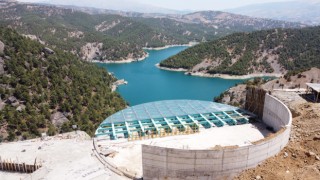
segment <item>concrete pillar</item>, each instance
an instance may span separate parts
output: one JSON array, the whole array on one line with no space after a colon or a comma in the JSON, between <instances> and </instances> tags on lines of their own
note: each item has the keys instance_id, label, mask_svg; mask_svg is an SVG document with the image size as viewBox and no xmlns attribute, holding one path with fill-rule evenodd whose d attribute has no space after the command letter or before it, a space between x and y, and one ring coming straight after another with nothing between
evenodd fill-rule
<instances>
[{"instance_id":1,"label":"concrete pillar","mask_svg":"<svg viewBox=\"0 0 320 180\"><path fill-rule=\"evenodd\" d=\"M114 139L118 139L117 138L115 130L114 123L112 123L112 132Z\"/></svg>"},{"instance_id":2,"label":"concrete pillar","mask_svg":"<svg viewBox=\"0 0 320 180\"><path fill-rule=\"evenodd\" d=\"M165 121L169 127L172 133L172 128L173 130L172 126L171 126L166 118L164 118Z\"/></svg>"},{"instance_id":3,"label":"concrete pillar","mask_svg":"<svg viewBox=\"0 0 320 180\"><path fill-rule=\"evenodd\" d=\"M129 138L131 134L128 123L126 122L125 121L126 130L127 129L128 136Z\"/></svg>"}]
</instances>

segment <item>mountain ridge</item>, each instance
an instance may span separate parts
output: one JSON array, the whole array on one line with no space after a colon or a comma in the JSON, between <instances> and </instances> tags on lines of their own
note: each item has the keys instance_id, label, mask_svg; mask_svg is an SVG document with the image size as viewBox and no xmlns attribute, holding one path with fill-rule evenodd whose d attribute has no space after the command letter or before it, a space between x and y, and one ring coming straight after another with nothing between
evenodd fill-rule
<instances>
[{"instance_id":1,"label":"mountain ridge","mask_svg":"<svg viewBox=\"0 0 320 180\"><path fill-rule=\"evenodd\" d=\"M212 75L218 74L237 75L266 74L276 74L283 75L290 71L298 71L313 67L319 67L320 50L317 45L319 42L320 26L298 29L278 29L257 31L250 33L236 33L217 40L197 45L186 50L161 62L160 67L176 69L182 68L187 70L189 74Z\"/></svg>"},{"instance_id":2,"label":"mountain ridge","mask_svg":"<svg viewBox=\"0 0 320 180\"><path fill-rule=\"evenodd\" d=\"M65 50L72 52L83 59L88 60L113 60L122 61L128 59L142 59L147 54L143 51L143 47L162 47L167 45L180 44L186 44L193 40L198 42L216 39L235 32L244 31L250 31L280 27L301 27L304 25L297 23L290 23L279 21L251 18L243 16L231 15L227 13L219 12L200 12L186 15L179 19L179 15L172 15L175 19L171 18L155 17L139 17L137 14L132 17L126 17L118 15L106 14L96 14L92 15L72 9L38 5L28 3L28 4L0 1L4 4L0 10L0 23L4 26L11 27L23 34L31 35L42 42L55 47L59 47Z\"/></svg>"},{"instance_id":3,"label":"mountain ridge","mask_svg":"<svg viewBox=\"0 0 320 180\"><path fill-rule=\"evenodd\" d=\"M310 25L320 25L320 0L314 1L299 1L279 2L267 3L255 4L242 7L233 9L228 9L224 11L233 13L251 16L253 17L268 18L281 20L295 22L299 22Z\"/></svg>"},{"instance_id":4,"label":"mountain ridge","mask_svg":"<svg viewBox=\"0 0 320 180\"><path fill-rule=\"evenodd\" d=\"M148 4L136 2L134 2L127 0L107 0L109 1L101 0L89 0L91 1L85 0L80 1L76 0L67 0L69 1L61 0L43 0L45 1L40 1L36 3L41 5L41 4L64 6L85 7L95 8L106 9L111 9L117 11L139 12L140 13L151 13L155 12L158 13L171 14L182 13L183 11L160 7Z\"/></svg>"}]
</instances>

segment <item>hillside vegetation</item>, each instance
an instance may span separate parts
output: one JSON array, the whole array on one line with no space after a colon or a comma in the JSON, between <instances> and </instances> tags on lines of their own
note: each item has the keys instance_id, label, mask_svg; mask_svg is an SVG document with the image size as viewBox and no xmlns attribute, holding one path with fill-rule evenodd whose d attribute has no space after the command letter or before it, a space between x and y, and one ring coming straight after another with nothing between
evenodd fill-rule
<instances>
[{"instance_id":1,"label":"hillside vegetation","mask_svg":"<svg viewBox=\"0 0 320 180\"><path fill-rule=\"evenodd\" d=\"M1 97L0 104L1 109L0 114L0 133L1 139L5 138L10 141L15 140L17 136L24 139L39 136L41 132L46 132L50 135L60 132L72 131L72 124L77 124L78 128L92 135L99 123L108 116L122 109L126 106L125 102L117 93L111 92L110 86L116 80L104 70L86 62L80 61L73 55L57 49L51 50L37 42L21 36L12 30L4 28L0 28L0 40L4 45L4 51L0 53L0 93ZM58 116L60 122L55 122L56 116Z\"/></svg>"},{"instance_id":2,"label":"hillside vegetation","mask_svg":"<svg viewBox=\"0 0 320 180\"><path fill-rule=\"evenodd\" d=\"M212 11L195 13L183 16L175 15L158 16L148 14L147 18L142 14L130 17L112 14L89 14L71 9L61 7L30 4L23 4L15 2L6 2L0 0L1 5L0 12L0 24L16 29L20 33L25 34L34 39L36 39L44 44L63 49L72 52L83 59L88 60L114 60L137 59L144 57L147 54L143 51L143 47L158 47L175 44L185 44L191 41L203 41L216 39L234 32L259 30L280 27L301 27L300 23L289 23L281 21L254 18L226 13Z\"/></svg>"},{"instance_id":3,"label":"hillside vegetation","mask_svg":"<svg viewBox=\"0 0 320 180\"><path fill-rule=\"evenodd\" d=\"M320 49L319 45L320 41L320 27L310 27L312 28L294 29L278 29L258 31L250 33L236 33L220 39L195 46L180 53L161 62L159 66L171 68L183 68L187 69L191 72L200 72L212 74L220 73L218 74L243 75L257 73L273 73L284 74L289 71L299 71L314 67L320 67Z\"/></svg>"}]
</instances>

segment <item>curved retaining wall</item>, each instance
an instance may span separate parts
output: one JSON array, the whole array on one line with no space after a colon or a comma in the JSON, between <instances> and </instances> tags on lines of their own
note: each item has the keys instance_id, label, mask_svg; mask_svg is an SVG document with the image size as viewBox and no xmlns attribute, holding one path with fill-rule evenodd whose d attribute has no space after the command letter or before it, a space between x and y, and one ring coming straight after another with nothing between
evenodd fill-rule
<instances>
[{"instance_id":1,"label":"curved retaining wall","mask_svg":"<svg viewBox=\"0 0 320 180\"><path fill-rule=\"evenodd\" d=\"M225 148L218 150L188 150L168 148L158 147L146 145L142 145L142 153L143 175L143 180L156 179L215 179L230 178L242 171L246 169L255 167L264 160L277 154L285 147L289 140L292 118L290 110L280 101L270 95L266 95L265 101L263 121L274 129L278 131L274 136L267 138L262 141L256 142L249 146L232 148Z\"/></svg>"},{"instance_id":2,"label":"curved retaining wall","mask_svg":"<svg viewBox=\"0 0 320 180\"><path fill-rule=\"evenodd\" d=\"M276 98L270 95L266 94L265 101L264 105L263 118L264 123L271 127L276 131L279 131L281 128L286 127L291 127L292 121L292 115L288 107L282 102Z\"/></svg>"}]
</instances>

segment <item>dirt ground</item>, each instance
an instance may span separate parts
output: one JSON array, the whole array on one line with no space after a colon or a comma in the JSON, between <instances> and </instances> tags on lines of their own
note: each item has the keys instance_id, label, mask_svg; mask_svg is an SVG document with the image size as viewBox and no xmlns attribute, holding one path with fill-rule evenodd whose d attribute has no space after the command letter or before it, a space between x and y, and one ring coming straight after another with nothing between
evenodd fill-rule
<instances>
[{"instance_id":1,"label":"dirt ground","mask_svg":"<svg viewBox=\"0 0 320 180\"><path fill-rule=\"evenodd\" d=\"M293 122L291 135L289 144L277 155L267 160L256 168L247 170L234 179L243 180L262 179L269 180L282 180L280 179L289 180L319 180L320 178L320 103L314 103L303 101L298 102L296 101L287 101L287 104L293 112Z\"/></svg>"}]
</instances>

